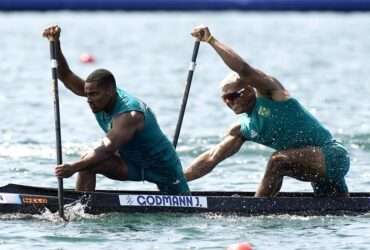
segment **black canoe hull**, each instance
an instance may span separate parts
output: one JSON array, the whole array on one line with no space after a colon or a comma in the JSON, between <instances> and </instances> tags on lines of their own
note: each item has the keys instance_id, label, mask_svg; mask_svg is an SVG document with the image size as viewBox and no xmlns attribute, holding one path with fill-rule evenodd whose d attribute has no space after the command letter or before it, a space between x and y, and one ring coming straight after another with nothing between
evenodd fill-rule
<instances>
[{"instance_id":1,"label":"black canoe hull","mask_svg":"<svg viewBox=\"0 0 370 250\"><path fill-rule=\"evenodd\" d=\"M153 213L160 212L183 213L202 213L235 214L248 216L257 215L287 214L302 215L328 215L361 214L366 213L370 211L370 193L351 193L350 198L320 197L316 197L311 193L280 193L278 197L270 198L255 198L252 192L192 192L192 196L173 196L167 195L154 191L117 191L99 190L95 192L87 193L78 192L71 190L65 190L64 198L66 206L69 206L76 202L84 203L85 213L97 214L113 212L136 213ZM0 214L5 213L17 213L38 214L43 212L46 208L52 212L56 212L58 208L57 189L52 188L36 187L10 184L0 188Z\"/></svg>"}]
</instances>

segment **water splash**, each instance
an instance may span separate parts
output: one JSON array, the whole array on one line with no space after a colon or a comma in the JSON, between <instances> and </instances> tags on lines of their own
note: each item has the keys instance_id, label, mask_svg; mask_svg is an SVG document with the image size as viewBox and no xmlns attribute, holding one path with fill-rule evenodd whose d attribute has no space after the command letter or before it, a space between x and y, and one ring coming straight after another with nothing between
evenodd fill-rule
<instances>
[{"instance_id":1,"label":"water splash","mask_svg":"<svg viewBox=\"0 0 370 250\"><path fill-rule=\"evenodd\" d=\"M21 213L3 214L0 215L0 220L33 220L48 221L54 223L67 223L59 216L58 212L53 212L46 208L41 214L23 214ZM105 214L93 215L85 212L86 204L82 204L81 202L76 202L76 203L65 205L64 210L65 217L67 218L68 222L74 222L83 220L88 219L98 219L105 216Z\"/></svg>"}]
</instances>

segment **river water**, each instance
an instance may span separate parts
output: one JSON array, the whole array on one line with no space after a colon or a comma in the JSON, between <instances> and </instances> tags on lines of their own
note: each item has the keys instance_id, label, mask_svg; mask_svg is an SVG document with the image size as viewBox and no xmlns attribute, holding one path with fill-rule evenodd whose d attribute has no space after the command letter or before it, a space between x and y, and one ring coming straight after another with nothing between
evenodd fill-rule
<instances>
[{"instance_id":1,"label":"river water","mask_svg":"<svg viewBox=\"0 0 370 250\"><path fill-rule=\"evenodd\" d=\"M163 130L172 138L174 132L194 41L190 35L192 27L201 23L209 25L215 37L229 45L251 64L278 78L291 93L329 128L335 136L345 144L351 153L352 166L347 178L350 191L370 191L370 124L370 86L369 61L370 49L370 14L302 13L205 12L187 13L69 12L15 13L0 13L0 87L0 185L11 183L54 187L58 185L52 171L55 161L55 141L48 42L40 36L43 28L51 24L59 24L62 28L62 47L72 69L84 79L95 68L108 68L113 72L119 85L142 99L152 107ZM62 223L55 215L48 213L39 216L17 215L0 215L0 249L159 249L224 249L233 242L249 241L257 249L370 249L369 215L336 217L269 216L245 217L211 215L151 214L109 214L93 216L82 213L77 207L67 212L72 220L67 224ZM222 102L219 96L218 83L229 71L209 46L201 44L198 61L178 149L184 168L199 154L219 142L227 128L238 119ZM220 164L210 175L190 183L191 190L255 191L272 150L247 142L238 154ZM75 96L60 86L60 94L64 161L75 161L81 153L96 145L103 136L84 99ZM118 182L99 177L97 183L99 189L155 190L154 184L138 182ZM286 178L282 191L311 191L310 184ZM78 59L83 52L96 56L96 64L81 64ZM65 181L65 187L74 188L74 177Z\"/></svg>"}]
</instances>

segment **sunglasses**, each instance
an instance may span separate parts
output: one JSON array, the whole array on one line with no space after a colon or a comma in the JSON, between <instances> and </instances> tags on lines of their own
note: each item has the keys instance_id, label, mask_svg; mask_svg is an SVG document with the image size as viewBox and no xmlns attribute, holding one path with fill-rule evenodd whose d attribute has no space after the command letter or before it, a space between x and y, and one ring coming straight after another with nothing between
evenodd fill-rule
<instances>
[{"instance_id":1,"label":"sunglasses","mask_svg":"<svg viewBox=\"0 0 370 250\"><path fill-rule=\"evenodd\" d=\"M245 88L243 88L239 90L238 91L226 94L221 97L225 100L232 101L233 101L242 96L245 90Z\"/></svg>"}]
</instances>

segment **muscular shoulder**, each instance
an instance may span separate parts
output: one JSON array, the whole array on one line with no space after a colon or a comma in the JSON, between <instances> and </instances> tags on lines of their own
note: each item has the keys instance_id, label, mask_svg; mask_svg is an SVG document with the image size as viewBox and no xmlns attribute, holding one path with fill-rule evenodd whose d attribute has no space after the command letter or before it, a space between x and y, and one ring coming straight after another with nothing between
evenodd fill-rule
<instances>
[{"instance_id":1,"label":"muscular shoulder","mask_svg":"<svg viewBox=\"0 0 370 250\"><path fill-rule=\"evenodd\" d=\"M240 123L236 123L231 126L230 127L227 133L227 135L235 137L238 137L243 138L241 131L241 127Z\"/></svg>"},{"instance_id":2,"label":"muscular shoulder","mask_svg":"<svg viewBox=\"0 0 370 250\"><path fill-rule=\"evenodd\" d=\"M258 91L258 96L262 96L269 99L273 101L277 101L277 102L281 101L285 101L289 99L290 97L290 95L288 91L284 89L275 89L277 90L272 90L264 92L262 92L262 93Z\"/></svg>"},{"instance_id":3,"label":"muscular shoulder","mask_svg":"<svg viewBox=\"0 0 370 250\"><path fill-rule=\"evenodd\" d=\"M113 128L117 127L119 128L123 128L127 127L139 129L139 130L143 128L145 119L144 120L144 115L142 112L136 111L132 111L128 112L119 114L113 118Z\"/></svg>"},{"instance_id":4,"label":"muscular shoulder","mask_svg":"<svg viewBox=\"0 0 370 250\"><path fill-rule=\"evenodd\" d=\"M253 87L257 90L257 94L266 98L276 101L283 101L289 99L289 93L280 82L276 78L266 74L260 70L256 69L250 67L248 75L246 72L241 78L245 85L249 85Z\"/></svg>"}]
</instances>

